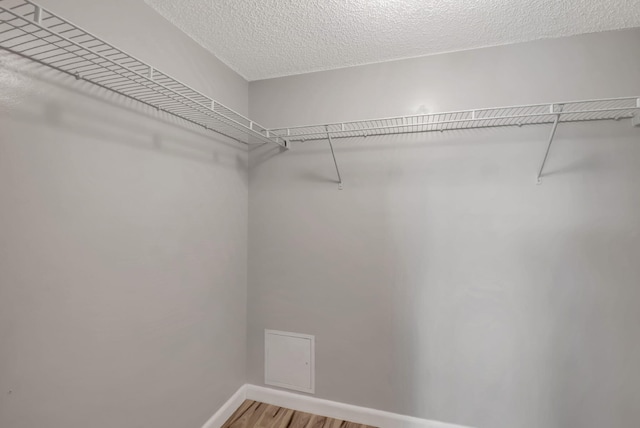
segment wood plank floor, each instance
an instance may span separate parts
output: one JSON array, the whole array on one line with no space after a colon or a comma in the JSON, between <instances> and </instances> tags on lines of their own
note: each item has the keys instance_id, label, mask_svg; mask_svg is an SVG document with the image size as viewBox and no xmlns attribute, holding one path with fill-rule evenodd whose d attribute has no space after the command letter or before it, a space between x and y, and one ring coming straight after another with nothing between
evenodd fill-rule
<instances>
[{"instance_id":1,"label":"wood plank floor","mask_svg":"<svg viewBox=\"0 0 640 428\"><path fill-rule=\"evenodd\" d=\"M243 403L225 423L221 428L376 428L369 426L307 413L296 411L289 409L250 400L245 400Z\"/></svg>"}]
</instances>

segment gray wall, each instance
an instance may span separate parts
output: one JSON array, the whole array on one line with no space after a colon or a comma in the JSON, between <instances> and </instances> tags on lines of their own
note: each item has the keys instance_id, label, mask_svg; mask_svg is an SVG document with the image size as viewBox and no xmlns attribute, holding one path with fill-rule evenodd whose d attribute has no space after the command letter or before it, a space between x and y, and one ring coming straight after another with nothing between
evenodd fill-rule
<instances>
[{"instance_id":1,"label":"gray wall","mask_svg":"<svg viewBox=\"0 0 640 428\"><path fill-rule=\"evenodd\" d=\"M334 142L345 184L339 192L328 146L324 141L298 144L285 153L266 146L250 151L248 338L248 374L250 383L263 383L263 328L279 329L316 335L317 396L410 415L483 428L623 428L640 425L640 343L638 336L640 293L640 186L640 131L623 122L560 125L542 186L534 184L550 127L544 126L346 140ZM249 83L251 118L270 127L468 108L640 94L640 29L477 50Z\"/></svg>"},{"instance_id":2,"label":"gray wall","mask_svg":"<svg viewBox=\"0 0 640 428\"><path fill-rule=\"evenodd\" d=\"M247 177L246 147L190 126L85 83L63 78L28 61L0 52L0 426L4 428L139 427L169 428L201 426L245 380L246 327ZM40 0L44 5L235 109L247 112L248 84L141 1Z\"/></svg>"}]
</instances>

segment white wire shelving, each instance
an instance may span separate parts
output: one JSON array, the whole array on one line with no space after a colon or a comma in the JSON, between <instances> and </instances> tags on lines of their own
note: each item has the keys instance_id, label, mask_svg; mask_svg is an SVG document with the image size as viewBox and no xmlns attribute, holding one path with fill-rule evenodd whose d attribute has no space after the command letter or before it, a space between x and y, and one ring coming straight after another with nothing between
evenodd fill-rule
<instances>
[{"instance_id":1,"label":"white wire shelving","mask_svg":"<svg viewBox=\"0 0 640 428\"><path fill-rule=\"evenodd\" d=\"M538 104L457 111L394 117L354 121L270 129L270 135L279 136L292 142L301 141L326 140L328 133L334 138L363 137L371 136L458 130L539 124L553 124L557 117L559 122L573 122L603 120L617 120L633 118L640 110L640 97L632 97L562 102L547 104Z\"/></svg>"},{"instance_id":2,"label":"white wire shelving","mask_svg":"<svg viewBox=\"0 0 640 428\"><path fill-rule=\"evenodd\" d=\"M546 124L553 124L546 150L535 181L540 184L544 169L557 128L559 123L612 120L632 119L634 126L640 126L640 96L629 97L561 102L548 104L538 104L467 110L439 113L402 116L365 120L270 129L270 135L282 137L287 143L320 140L328 140L337 175L339 187L342 190L342 179L332 143L332 138L345 138L445 131Z\"/></svg>"},{"instance_id":3,"label":"white wire shelving","mask_svg":"<svg viewBox=\"0 0 640 428\"><path fill-rule=\"evenodd\" d=\"M574 101L433 113L270 129L264 127L172 77L47 10L28 0L0 0L0 47L17 54L176 116L187 121L246 144L271 143L287 148L294 142L328 140L340 186L342 181L335 154L332 139L339 138L360 137L529 125L552 124L546 152L537 176L539 183L557 127L560 123L611 120L632 119L634 125L640 127L640 96Z\"/></svg>"},{"instance_id":4,"label":"white wire shelving","mask_svg":"<svg viewBox=\"0 0 640 428\"><path fill-rule=\"evenodd\" d=\"M245 144L260 143L273 143L285 147L285 140L278 136L271 136L268 130L242 115L148 64L132 56L63 18L27 0L0 0L0 47L76 77L176 116L182 119Z\"/></svg>"}]
</instances>

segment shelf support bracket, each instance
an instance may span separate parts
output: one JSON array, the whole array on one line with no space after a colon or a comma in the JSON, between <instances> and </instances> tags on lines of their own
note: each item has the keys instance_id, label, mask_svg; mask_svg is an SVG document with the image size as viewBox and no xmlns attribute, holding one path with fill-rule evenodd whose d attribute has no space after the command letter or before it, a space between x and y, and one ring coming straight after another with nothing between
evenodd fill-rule
<instances>
[{"instance_id":1,"label":"shelf support bracket","mask_svg":"<svg viewBox=\"0 0 640 428\"><path fill-rule=\"evenodd\" d=\"M329 130L329 125L325 126L325 127L330 148L333 159L337 174L338 178L338 186L339 190L343 190L343 183L341 177L341 176L338 165L336 159L334 149L332 143L332 139Z\"/></svg>"},{"instance_id":2,"label":"shelf support bracket","mask_svg":"<svg viewBox=\"0 0 640 428\"><path fill-rule=\"evenodd\" d=\"M557 129L560 117L560 113L562 110L563 105L559 105L556 112L555 105L551 105L550 109L551 113L555 113L555 117L552 128L549 138L546 151L541 165L538 172L537 177L536 184L541 184L542 182L541 178L546 163L549 155L551 146Z\"/></svg>"},{"instance_id":3,"label":"shelf support bracket","mask_svg":"<svg viewBox=\"0 0 640 428\"><path fill-rule=\"evenodd\" d=\"M34 5L34 10L33 19L36 24L41 25L42 23L42 9L40 6Z\"/></svg>"}]
</instances>

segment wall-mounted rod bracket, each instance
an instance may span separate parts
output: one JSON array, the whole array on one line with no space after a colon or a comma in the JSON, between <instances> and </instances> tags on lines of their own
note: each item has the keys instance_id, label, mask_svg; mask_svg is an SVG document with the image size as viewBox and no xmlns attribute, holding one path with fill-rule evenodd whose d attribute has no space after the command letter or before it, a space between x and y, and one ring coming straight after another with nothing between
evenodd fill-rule
<instances>
[{"instance_id":1,"label":"wall-mounted rod bracket","mask_svg":"<svg viewBox=\"0 0 640 428\"><path fill-rule=\"evenodd\" d=\"M544 168L549 155L551 146L557 129L561 114L563 106L558 104L557 106L552 104L550 107L550 113L556 114L555 116L551 132L549 138L546 151L541 165L537 175L536 184L541 184L541 179Z\"/></svg>"},{"instance_id":2,"label":"wall-mounted rod bracket","mask_svg":"<svg viewBox=\"0 0 640 428\"><path fill-rule=\"evenodd\" d=\"M329 127L328 124L325 128L327 133L327 137L329 144L334 163L336 170L338 178L338 186L339 190L343 190L343 183L341 177L341 176L338 165L336 159L334 149L332 144L332 140L331 135L329 131Z\"/></svg>"}]
</instances>

